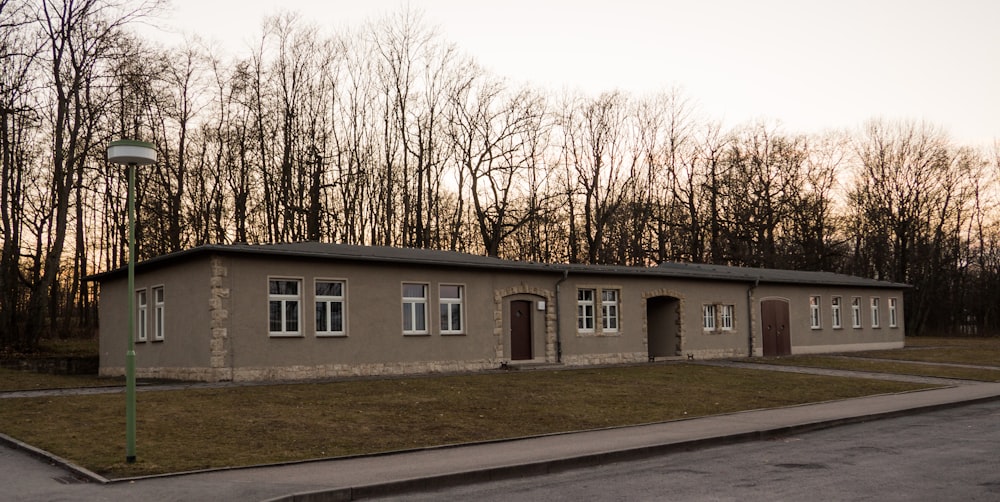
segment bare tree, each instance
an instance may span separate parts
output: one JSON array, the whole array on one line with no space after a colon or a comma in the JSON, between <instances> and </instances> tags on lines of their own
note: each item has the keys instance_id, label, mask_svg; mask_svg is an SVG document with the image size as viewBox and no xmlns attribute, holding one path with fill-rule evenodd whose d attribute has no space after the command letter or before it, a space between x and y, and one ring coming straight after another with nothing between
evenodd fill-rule
<instances>
[{"instance_id":1,"label":"bare tree","mask_svg":"<svg viewBox=\"0 0 1000 502\"><path fill-rule=\"evenodd\" d=\"M49 75L48 85L52 92L51 110L47 116L52 132L50 188L52 214L51 225L44 230L45 236L41 241L51 243L44 251L37 276L32 277L29 292L26 333L29 340L36 340L42 332L44 319L48 317L51 326L58 315L59 283L57 279L60 273L71 211L70 200L78 176L100 140L98 128L101 103L90 93L101 76L101 62L112 56L117 33L123 25L148 11L153 4L144 3L135 8L121 4L97 0L68 1L46 0L41 3L38 19L45 43Z\"/></svg>"},{"instance_id":2,"label":"bare tree","mask_svg":"<svg viewBox=\"0 0 1000 502\"><path fill-rule=\"evenodd\" d=\"M32 81L39 62L38 58L42 48L34 35L27 3L19 1L0 0L0 184L0 238L2 245L0 252L0 345L28 349L33 343L17 320L22 317L21 260L24 243L22 239L26 216L25 211L29 195L26 191L26 181L31 178L32 155L30 149L38 128L37 113L33 99Z\"/></svg>"},{"instance_id":3,"label":"bare tree","mask_svg":"<svg viewBox=\"0 0 1000 502\"><path fill-rule=\"evenodd\" d=\"M919 333L928 319L934 295L934 285L940 278L940 270L934 270L940 262L943 241L951 232L945 232L945 225L950 225L949 214L959 202L955 200L958 177L951 155L947 138L941 130L926 123L874 121L867 122L855 145L859 168L851 192L851 200L857 224L854 230L855 252L865 258L855 262L865 268L858 272L872 271L876 277L917 285L916 294L908 294L907 327L912 333ZM932 270L917 270L929 265Z\"/></svg>"},{"instance_id":4,"label":"bare tree","mask_svg":"<svg viewBox=\"0 0 1000 502\"><path fill-rule=\"evenodd\" d=\"M806 270L836 270L837 259L845 255L844 246L846 241L838 232L834 214L835 194L841 189L838 178L848 166L850 152L847 137L839 133L830 133L810 139L806 148L807 156L802 166L802 183L790 202L793 206L788 216L790 220L784 246L785 263L794 268Z\"/></svg>"},{"instance_id":5,"label":"bare tree","mask_svg":"<svg viewBox=\"0 0 1000 502\"><path fill-rule=\"evenodd\" d=\"M785 228L801 183L802 166L807 156L804 138L783 136L773 127L760 123L750 125L738 132L729 144L724 161L728 164L724 192L728 239L732 260L735 264L775 268L779 262L779 242L787 235Z\"/></svg>"},{"instance_id":6,"label":"bare tree","mask_svg":"<svg viewBox=\"0 0 1000 502\"><path fill-rule=\"evenodd\" d=\"M587 262L598 263L606 259L605 239L609 223L624 202L629 191L628 185L635 181L627 170L634 166L628 162L634 160L627 148L627 98L622 93L604 93L596 99L583 102L562 125L565 141L564 145L583 199L583 216L584 236L587 246Z\"/></svg>"},{"instance_id":7,"label":"bare tree","mask_svg":"<svg viewBox=\"0 0 1000 502\"><path fill-rule=\"evenodd\" d=\"M452 98L451 137L457 161L466 174L480 237L487 255L498 256L504 240L537 217L536 206L531 203L532 196L530 178L536 159L535 155L544 106L539 95L526 89L510 92L501 81L489 77L469 78Z\"/></svg>"},{"instance_id":8,"label":"bare tree","mask_svg":"<svg viewBox=\"0 0 1000 502\"><path fill-rule=\"evenodd\" d=\"M655 251L654 260L658 262L668 259L684 259L695 262L703 262L705 253L705 220L712 216L704 214L702 195L704 180L703 165L699 163L702 147L715 145L709 142L699 143L696 134L692 106L677 88L657 96L655 103L660 129L659 140L647 154L649 169L649 206L655 209L651 219L655 224ZM718 131L710 126L705 133L710 134ZM668 253L668 247L677 250Z\"/></svg>"},{"instance_id":9,"label":"bare tree","mask_svg":"<svg viewBox=\"0 0 1000 502\"><path fill-rule=\"evenodd\" d=\"M406 8L393 17L387 17L373 27L372 37L379 63L376 69L380 85L382 104L382 173L379 193L381 220L381 243L388 245L400 242L404 245L417 245L412 232L415 195L410 189L411 183L422 181L423 172L413 173L414 160L407 151L419 150L420 134L414 136L411 127L411 116L419 113L412 109L417 99L417 84L419 57L433 37L433 33L422 27L419 13ZM400 238L396 237L396 220L401 221Z\"/></svg>"},{"instance_id":10,"label":"bare tree","mask_svg":"<svg viewBox=\"0 0 1000 502\"><path fill-rule=\"evenodd\" d=\"M338 39L344 57L339 60L337 96L333 101L335 122L332 133L335 176L339 182L336 187L337 205L342 215L342 241L358 244L365 243L370 233L375 233L375 214L377 202L373 201L374 195L378 190L376 179L378 154L376 110L370 105L376 100L377 92L374 83L373 55L370 46L357 34Z\"/></svg>"}]
</instances>

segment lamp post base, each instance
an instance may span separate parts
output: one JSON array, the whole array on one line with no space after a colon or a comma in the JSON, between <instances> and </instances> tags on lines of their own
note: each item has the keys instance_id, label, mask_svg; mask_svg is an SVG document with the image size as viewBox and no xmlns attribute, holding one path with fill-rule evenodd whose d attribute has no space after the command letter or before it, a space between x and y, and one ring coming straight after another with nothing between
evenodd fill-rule
<instances>
[{"instance_id":1,"label":"lamp post base","mask_svg":"<svg viewBox=\"0 0 1000 502\"><path fill-rule=\"evenodd\" d=\"M130 464L135 463L136 461L136 456L127 456L126 458L126 462Z\"/></svg>"}]
</instances>

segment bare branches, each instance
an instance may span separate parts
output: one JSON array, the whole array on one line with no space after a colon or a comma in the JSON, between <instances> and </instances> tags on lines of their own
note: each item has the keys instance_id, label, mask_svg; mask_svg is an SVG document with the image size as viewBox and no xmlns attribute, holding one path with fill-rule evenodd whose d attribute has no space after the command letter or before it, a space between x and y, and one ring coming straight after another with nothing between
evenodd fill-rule
<instances>
[{"instance_id":1,"label":"bare branches","mask_svg":"<svg viewBox=\"0 0 1000 502\"><path fill-rule=\"evenodd\" d=\"M938 129L923 123L874 120L852 133L805 137L763 121L725 130L719 123L699 117L693 103L676 87L640 98L623 93L548 95L534 88L515 86L488 71L424 23L418 11L406 9L358 28L330 34L291 13L268 19L256 48L234 60L191 45L167 51L150 47L123 30L160 6L159 2L0 0L0 145L3 191L0 197L3 249L0 264L0 330L15 332L14 318L45 319L53 327L56 312L93 310L79 277L119 265L124 260L123 175L104 164L101 147L111 138L125 136L153 140L162 160L140 176L140 256L147 257L209 242L321 241L450 249L525 260L649 265L666 260L840 271L915 283L911 328L953 326L972 316L981 328L1000 328L1000 218L995 192L1000 169L1000 142L993 153L960 148ZM937 314L932 306L946 303L954 315Z\"/></svg>"}]
</instances>

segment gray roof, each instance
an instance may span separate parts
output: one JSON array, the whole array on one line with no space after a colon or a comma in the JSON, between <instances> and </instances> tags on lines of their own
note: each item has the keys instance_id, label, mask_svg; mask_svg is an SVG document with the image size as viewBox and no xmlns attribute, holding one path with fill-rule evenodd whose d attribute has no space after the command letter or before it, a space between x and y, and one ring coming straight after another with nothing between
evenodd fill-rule
<instances>
[{"instance_id":1,"label":"gray roof","mask_svg":"<svg viewBox=\"0 0 1000 502\"><path fill-rule=\"evenodd\" d=\"M755 283L790 284L807 284L874 288L907 288L908 285L827 272L818 272L667 262L655 267L637 267L606 265L556 264L514 261L450 251L376 246L365 246L311 242L255 245L245 244L221 245L205 245L147 260L137 264L137 269L164 266L174 262L197 256L216 254L245 255L377 263L499 270L558 274L617 275ZM89 280L99 281L126 273L126 268L89 276Z\"/></svg>"}]
</instances>

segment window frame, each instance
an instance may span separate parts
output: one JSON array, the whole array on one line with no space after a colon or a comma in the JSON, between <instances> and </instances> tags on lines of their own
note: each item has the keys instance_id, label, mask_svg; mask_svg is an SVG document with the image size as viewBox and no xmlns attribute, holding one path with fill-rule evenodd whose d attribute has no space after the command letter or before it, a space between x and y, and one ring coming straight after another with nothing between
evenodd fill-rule
<instances>
[{"instance_id":1,"label":"window frame","mask_svg":"<svg viewBox=\"0 0 1000 502\"><path fill-rule=\"evenodd\" d=\"M842 329L843 325L842 318L842 296L833 296L831 299L831 320L833 329Z\"/></svg>"},{"instance_id":2,"label":"window frame","mask_svg":"<svg viewBox=\"0 0 1000 502\"><path fill-rule=\"evenodd\" d=\"M424 282L409 281L401 283L401 308L402 322L401 326L403 335L408 336L425 336L430 334L429 317L428 319L429 283ZM407 286L418 286L422 288L422 297L407 296ZM418 312L422 313L422 321L423 325L422 329L418 328ZM409 321L410 328L407 330L407 322ZM408 305L410 307L408 316L407 311ZM422 308L415 308L420 305Z\"/></svg>"},{"instance_id":3,"label":"window frame","mask_svg":"<svg viewBox=\"0 0 1000 502\"><path fill-rule=\"evenodd\" d=\"M852 318L852 328L857 329L861 329L863 326L861 307L861 296L853 296L851 304Z\"/></svg>"},{"instance_id":4,"label":"window frame","mask_svg":"<svg viewBox=\"0 0 1000 502\"><path fill-rule=\"evenodd\" d=\"M735 310L735 304L721 304L719 310L719 320L718 325L720 331L726 332L734 330Z\"/></svg>"},{"instance_id":5,"label":"window frame","mask_svg":"<svg viewBox=\"0 0 1000 502\"><path fill-rule=\"evenodd\" d=\"M314 317L313 321L315 336L320 337L347 337L347 295L348 285L346 279L338 278L328 278L322 277L313 279L313 313ZM333 295L322 295L318 293L317 289L321 283L339 284L341 289L339 296ZM335 302L340 304L340 330L332 330L333 315L332 306ZM320 319L318 312L321 302L324 303L325 317L327 322L325 328L321 330L319 325Z\"/></svg>"},{"instance_id":6,"label":"window frame","mask_svg":"<svg viewBox=\"0 0 1000 502\"><path fill-rule=\"evenodd\" d=\"M821 307L821 295L809 295L810 319L810 328L813 330L822 330Z\"/></svg>"},{"instance_id":7,"label":"window frame","mask_svg":"<svg viewBox=\"0 0 1000 502\"><path fill-rule=\"evenodd\" d=\"M869 302L870 306L871 328L877 329L881 327L880 318L880 297L871 297Z\"/></svg>"},{"instance_id":8,"label":"window frame","mask_svg":"<svg viewBox=\"0 0 1000 502\"><path fill-rule=\"evenodd\" d=\"M601 316L602 322L601 324L602 332L615 333L619 332L620 322L619 314L620 312L620 290L613 288L601 289ZM606 293L613 293L613 299L606 299ZM609 325L609 321L613 321L614 327Z\"/></svg>"},{"instance_id":9,"label":"window frame","mask_svg":"<svg viewBox=\"0 0 1000 502\"><path fill-rule=\"evenodd\" d=\"M703 322L703 331L708 332L714 332L717 328L716 315L717 311L716 304L703 304L703 310L702 314Z\"/></svg>"},{"instance_id":10,"label":"window frame","mask_svg":"<svg viewBox=\"0 0 1000 502\"><path fill-rule=\"evenodd\" d=\"M898 318L897 305L898 299L895 297L889 297L888 300L889 322L889 328L898 328Z\"/></svg>"},{"instance_id":11,"label":"window frame","mask_svg":"<svg viewBox=\"0 0 1000 502\"><path fill-rule=\"evenodd\" d=\"M582 288L577 288L577 331L583 333L592 333L596 332L596 321L595 302L597 294L597 288ZM585 293L589 293L589 299L584 297Z\"/></svg>"},{"instance_id":12,"label":"window frame","mask_svg":"<svg viewBox=\"0 0 1000 502\"><path fill-rule=\"evenodd\" d=\"M465 285L454 283L438 283L439 327L441 335L464 335L466 326L465 311ZM442 288L449 287L457 288L458 297L445 297L442 293ZM453 325L455 309L457 308L459 324L458 329L454 329Z\"/></svg>"},{"instance_id":13,"label":"window frame","mask_svg":"<svg viewBox=\"0 0 1000 502\"><path fill-rule=\"evenodd\" d=\"M159 285L152 288L153 304L154 308L153 323L153 341L158 342L164 341L165 337L165 293L163 285Z\"/></svg>"},{"instance_id":14,"label":"window frame","mask_svg":"<svg viewBox=\"0 0 1000 502\"><path fill-rule=\"evenodd\" d=\"M135 300L136 314L133 337L134 341L138 343L145 343L148 339L148 294L146 288L135 289Z\"/></svg>"},{"instance_id":15,"label":"window frame","mask_svg":"<svg viewBox=\"0 0 1000 502\"><path fill-rule=\"evenodd\" d=\"M268 276L267 281L268 304L267 313L267 324L269 337L278 338L290 338L303 336L303 287L304 281L302 277L277 276ZM280 281L283 282L291 282L296 284L296 294L278 293L271 293L271 283ZM280 302L281 306L280 312L281 314L281 331L275 331L271 329L272 322L271 309L273 302ZM293 301L296 306L296 330L287 330L290 320L286 317L288 312L287 307Z\"/></svg>"}]
</instances>

